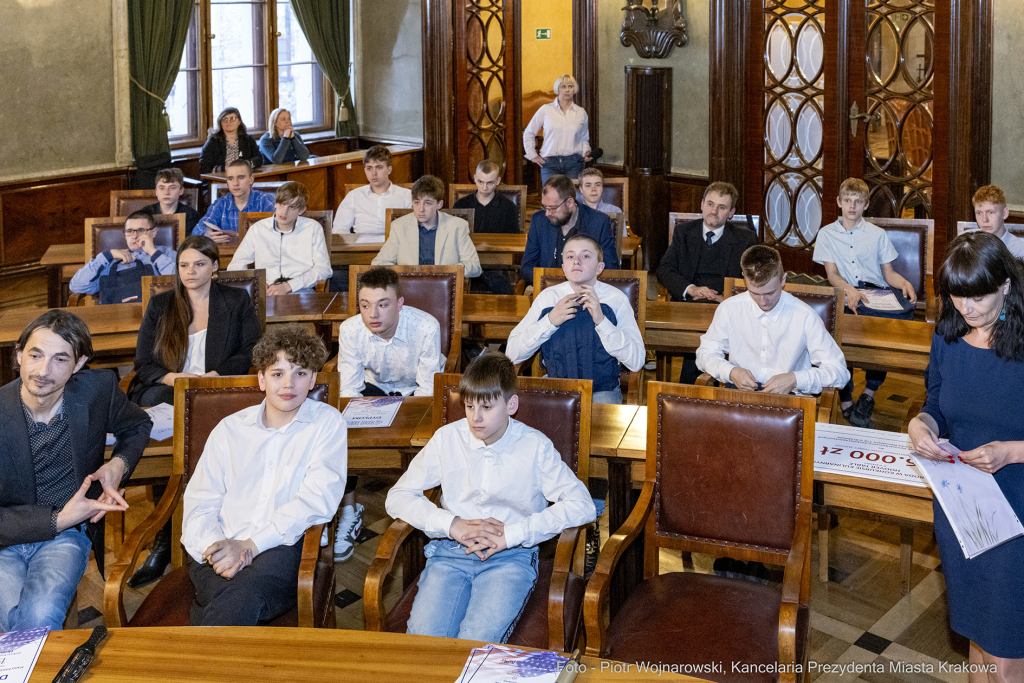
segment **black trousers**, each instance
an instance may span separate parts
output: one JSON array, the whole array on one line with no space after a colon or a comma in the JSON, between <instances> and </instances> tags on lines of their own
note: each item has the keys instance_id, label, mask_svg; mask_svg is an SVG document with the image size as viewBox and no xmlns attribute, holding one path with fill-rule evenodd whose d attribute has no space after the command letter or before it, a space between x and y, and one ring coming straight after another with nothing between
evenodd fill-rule
<instances>
[{"instance_id":1,"label":"black trousers","mask_svg":"<svg viewBox=\"0 0 1024 683\"><path fill-rule=\"evenodd\" d=\"M304 538L300 538L296 545L280 546L262 552L255 557L252 564L238 572L230 579L219 576L209 564L192 562L189 573L196 592L190 615L190 626L254 626L271 621L294 608L297 603L297 576Z\"/></svg>"}]
</instances>

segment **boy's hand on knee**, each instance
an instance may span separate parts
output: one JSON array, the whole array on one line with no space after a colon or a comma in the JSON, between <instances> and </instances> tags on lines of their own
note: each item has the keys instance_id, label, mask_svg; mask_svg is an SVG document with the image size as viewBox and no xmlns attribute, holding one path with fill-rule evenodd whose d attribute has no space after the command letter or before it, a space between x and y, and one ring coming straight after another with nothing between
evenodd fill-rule
<instances>
[{"instance_id":1,"label":"boy's hand on knee","mask_svg":"<svg viewBox=\"0 0 1024 683\"><path fill-rule=\"evenodd\" d=\"M203 561L209 563L217 574L225 578L230 579L242 569L250 564L257 553L257 548L251 540L247 539L241 541L225 539L211 544L203 554Z\"/></svg>"},{"instance_id":2,"label":"boy's hand on knee","mask_svg":"<svg viewBox=\"0 0 1024 683\"><path fill-rule=\"evenodd\" d=\"M502 535L500 536L485 536L477 540L478 543L487 543L486 547L482 548L482 552L476 552L477 556L483 561L507 548L506 537Z\"/></svg>"}]
</instances>

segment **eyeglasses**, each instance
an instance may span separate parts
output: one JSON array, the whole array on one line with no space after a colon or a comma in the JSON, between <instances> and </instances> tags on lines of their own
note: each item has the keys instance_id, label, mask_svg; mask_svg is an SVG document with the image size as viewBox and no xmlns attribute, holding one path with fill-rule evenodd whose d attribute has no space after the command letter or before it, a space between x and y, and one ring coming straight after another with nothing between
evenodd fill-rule
<instances>
[{"instance_id":1,"label":"eyeglasses","mask_svg":"<svg viewBox=\"0 0 1024 683\"><path fill-rule=\"evenodd\" d=\"M226 116L221 119L222 122L236 122L241 120L238 116L230 115Z\"/></svg>"},{"instance_id":2,"label":"eyeglasses","mask_svg":"<svg viewBox=\"0 0 1024 683\"><path fill-rule=\"evenodd\" d=\"M555 212L570 199L573 197L568 197L557 205L553 207L547 207L541 206L542 210L544 210L546 214L550 214Z\"/></svg>"},{"instance_id":3,"label":"eyeglasses","mask_svg":"<svg viewBox=\"0 0 1024 683\"><path fill-rule=\"evenodd\" d=\"M134 236L143 234L151 231L156 229L154 228L146 228L144 229L125 229L124 232L127 236Z\"/></svg>"}]
</instances>

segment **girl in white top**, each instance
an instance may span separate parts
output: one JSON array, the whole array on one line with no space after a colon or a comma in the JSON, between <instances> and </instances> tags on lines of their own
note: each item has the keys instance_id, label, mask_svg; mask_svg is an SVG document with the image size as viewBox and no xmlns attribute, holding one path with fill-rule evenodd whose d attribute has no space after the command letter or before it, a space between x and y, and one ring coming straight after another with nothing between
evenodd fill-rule
<instances>
[{"instance_id":1,"label":"girl in white top","mask_svg":"<svg viewBox=\"0 0 1024 683\"><path fill-rule=\"evenodd\" d=\"M573 99L578 91L578 84L571 75L565 74L554 82L555 101L539 108L524 131L523 138L526 158L541 167L542 184L552 175L560 174L577 179L586 162L591 160L589 138L589 117L582 107L573 103ZM543 130L544 140L540 152L536 148L536 135Z\"/></svg>"}]
</instances>

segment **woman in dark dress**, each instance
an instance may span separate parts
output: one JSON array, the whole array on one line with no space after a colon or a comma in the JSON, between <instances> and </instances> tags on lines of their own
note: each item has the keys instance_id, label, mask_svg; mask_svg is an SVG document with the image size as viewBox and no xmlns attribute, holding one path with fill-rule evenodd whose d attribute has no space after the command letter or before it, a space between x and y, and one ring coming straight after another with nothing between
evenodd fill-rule
<instances>
[{"instance_id":1,"label":"woman in dark dress","mask_svg":"<svg viewBox=\"0 0 1024 683\"><path fill-rule=\"evenodd\" d=\"M206 236L194 235L184 240L178 249L176 283L172 290L158 294L150 300L138 334L134 377L128 389L129 399L143 407L163 403L174 404L174 379L182 377L237 375L247 374L251 366L252 351L261 334L261 327L247 291L217 283L214 278L219 266L219 253L216 244ZM170 559L170 522L156 536L146 560L129 580L129 585L135 589L161 577ZM163 494L164 486L154 484L154 497L157 501Z\"/></svg>"},{"instance_id":2,"label":"woman in dark dress","mask_svg":"<svg viewBox=\"0 0 1024 683\"><path fill-rule=\"evenodd\" d=\"M253 169L259 168L263 162L263 156L255 139L249 135L238 109L229 106L218 115L216 125L210 129L208 139L202 148L199 162L201 174L223 170L227 164L237 159L245 159L251 162Z\"/></svg>"},{"instance_id":3,"label":"woman in dark dress","mask_svg":"<svg viewBox=\"0 0 1024 683\"><path fill-rule=\"evenodd\" d=\"M909 423L909 435L919 456L943 461L948 457L937 446L937 438L945 437L962 452L962 461L993 475L1019 519L1024 519L1024 303L1024 267L998 238L983 232L972 232L956 238L950 245L937 279L942 299L942 312L933 338L926 380L928 395L924 410ZM1015 539L967 560L938 501L933 504L935 527L948 596L952 629L971 640L970 663L996 665L998 676L972 672L970 681L1024 681L1024 538Z\"/></svg>"}]
</instances>

